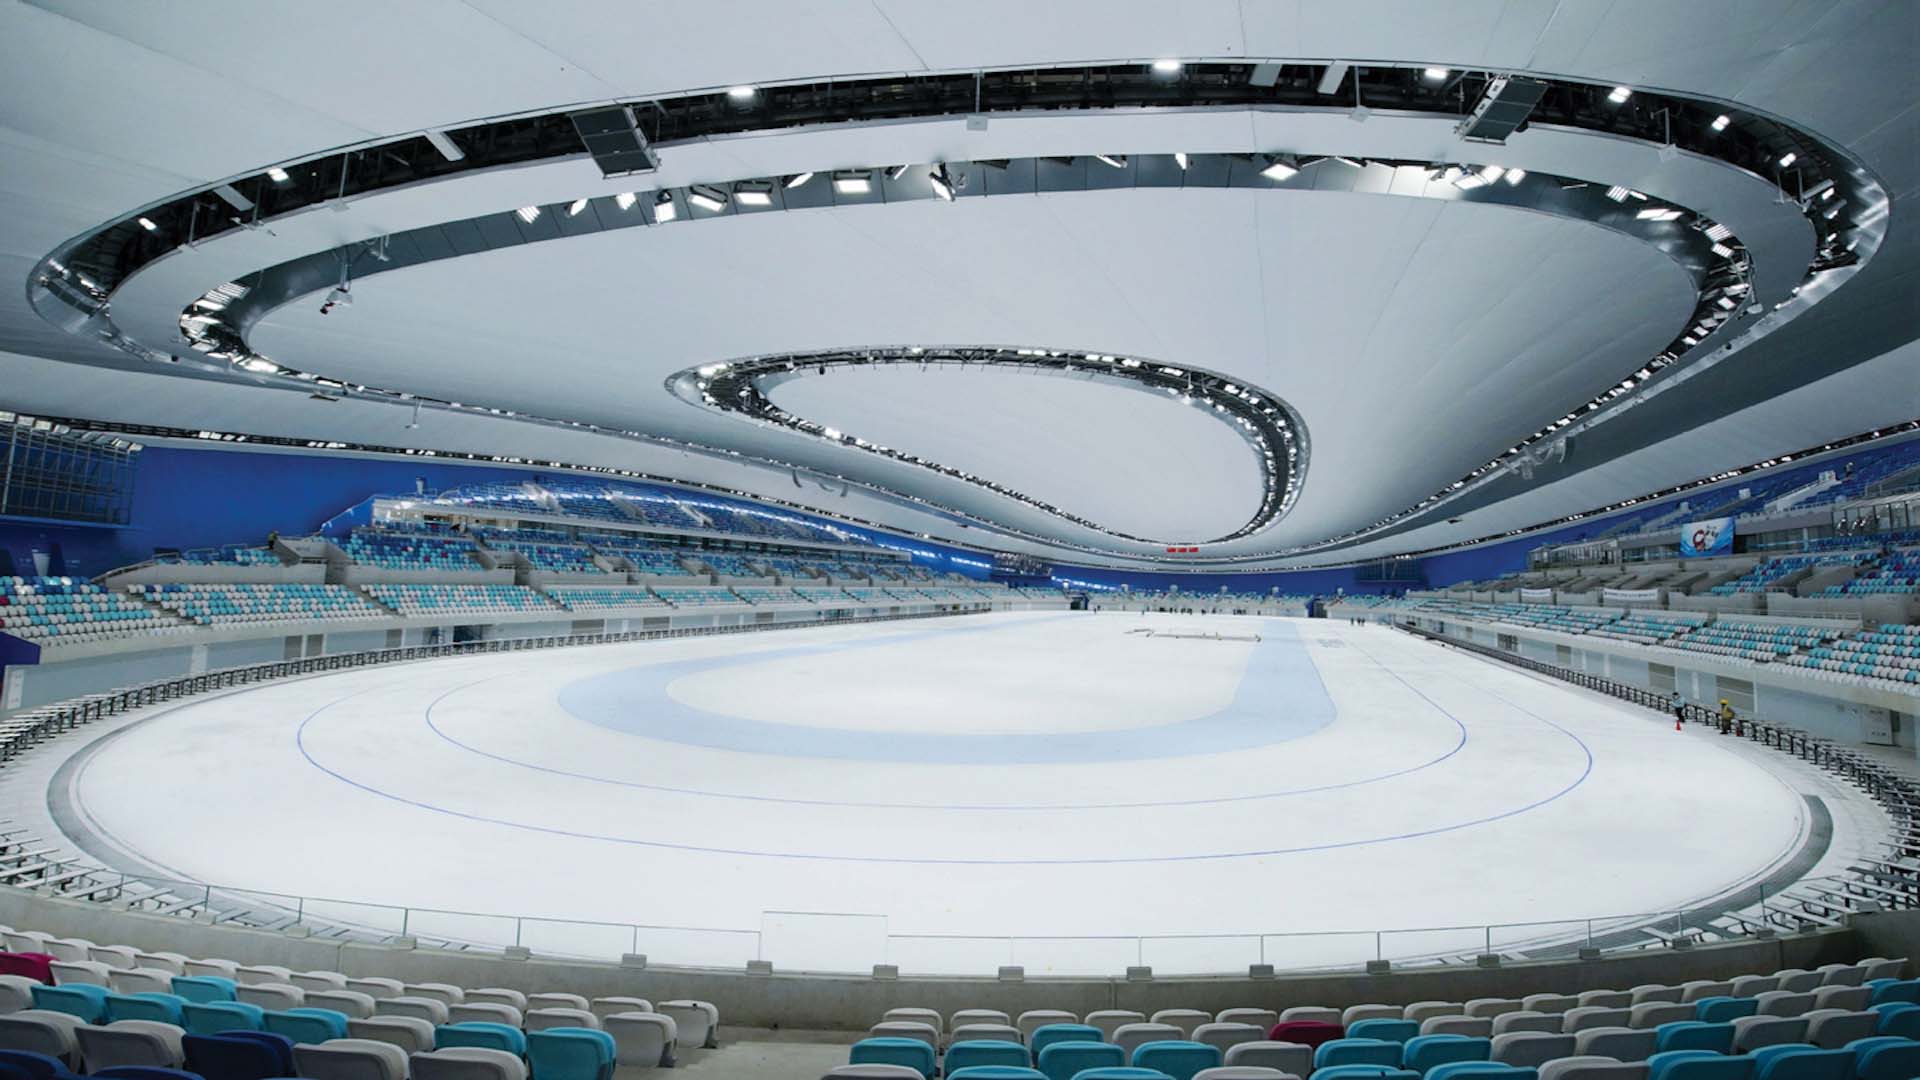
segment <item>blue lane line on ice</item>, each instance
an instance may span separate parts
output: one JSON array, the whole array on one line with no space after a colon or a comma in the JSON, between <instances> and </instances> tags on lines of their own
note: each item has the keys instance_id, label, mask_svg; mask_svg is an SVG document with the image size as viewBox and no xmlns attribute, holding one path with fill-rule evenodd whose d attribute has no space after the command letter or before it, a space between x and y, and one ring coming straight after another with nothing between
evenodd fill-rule
<instances>
[{"instance_id":1,"label":"blue lane line on ice","mask_svg":"<svg viewBox=\"0 0 1920 1080\"><path fill-rule=\"evenodd\" d=\"M1263 624L1231 703L1213 714L1158 726L1093 732L960 734L845 729L767 722L705 711L672 699L669 684L688 675L752 667L775 659L949 637L952 631L933 631L865 642L799 646L750 654L691 659L612 672L570 683L556 695L562 708L580 720L627 734L703 748L773 756L920 764L1071 764L1165 759L1250 749L1308 735L1333 723L1337 712L1310 657L1292 626L1276 621Z\"/></svg>"},{"instance_id":2,"label":"blue lane line on ice","mask_svg":"<svg viewBox=\"0 0 1920 1080\"><path fill-rule=\"evenodd\" d=\"M1581 774L1563 788L1523 806L1471 820L1386 836L1256 850L1115 858L974 859L960 858L867 856L849 854L788 852L688 844L587 832L520 822L444 807L359 782L323 764L310 753L305 740L308 726L340 700L319 707L303 719L296 733L296 747L308 764L333 778L363 792L426 811L460 819L551 835L691 853L744 857L864 864L976 865L985 866L1146 864L1216 861L1268 857L1384 844L1445 834L1517 817L1558 801L1585 783L1594 769L1593 751L1578 736L1559 724L1517 706L1513 707L1554 729L1577 745L1585 758ZM1396 672L1380 664L1382 672L1401 683L1464 730L1465 725L1447 709Z\"/></svg>"}]
</instances>

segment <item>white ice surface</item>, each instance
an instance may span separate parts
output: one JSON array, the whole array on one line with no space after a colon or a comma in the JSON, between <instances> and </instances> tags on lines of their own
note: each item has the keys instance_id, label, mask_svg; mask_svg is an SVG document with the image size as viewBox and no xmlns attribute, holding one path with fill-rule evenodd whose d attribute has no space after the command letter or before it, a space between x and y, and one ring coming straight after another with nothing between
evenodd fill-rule
<instances>
[{"instance_id":1,"label":"white ice surface","mask_svg":"<svg viewBox=\"0 0 1920 1080\"><path fill-rule=\"evenodd\" d=\"M657 961L737 965L758 951L782 967L860 968L887 960L910 970L989 972L998 963L1109 974L1138 961L1166 970L1231 970L1262 957L1284 964L1370 958L1374 930L1562 920L1668 910L1752 879L1792 854L1807 827L1804 802L1783 777L1726 743L1676 733L1657 716L1380 628L1288 619L1338 711L1329 727L1253 749L1081 764L953 764L786 756L777 738L758 752L719 750L625 733L566 714L555 699L569 683L638 666L710 658L730 666L677 683L673 694L718 712L798 724L861 728L883 749L890 728L1008 738L1036 729L1129 733L1200 714L1230 694L1248 645L1138 640L1141 626L1287 634L1279 619L1003 614L915 624L874 624L444 660L297 681L185 705L125 730L91 757L74 784L90 826L158 867L221 885L377 904L740 932L721 933L521 923L522 941L555 952L647 951ZM513 921L411 913L408 929L494 943L512 940ZM1388 956L1474 948L1483 931L1386 935ZM742 665L754 653L903 636L912 641ZM399 913L309 904L308 911L389 927ZM1569 924L1495 931L1496 945L1568 930ZM1113 940L1010 941L1007 936L1113 936ZM1132 935L1218 935L1207 939L1136 941ZM766 915L792 911L865 914L867 918ZM1354 930L1337 939L1258 936Z\"/></svg>"}]
</instances>

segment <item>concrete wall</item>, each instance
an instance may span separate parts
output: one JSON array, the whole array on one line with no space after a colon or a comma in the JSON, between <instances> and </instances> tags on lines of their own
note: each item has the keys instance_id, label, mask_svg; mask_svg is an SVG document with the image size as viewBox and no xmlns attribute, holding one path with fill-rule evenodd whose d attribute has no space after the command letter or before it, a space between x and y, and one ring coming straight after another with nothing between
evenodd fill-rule
<instances>
[{"instance_id":1,"label":"concrete wall","mask_svg":"<svg viewBox=\"0 0 1920 1080\"><path fill-rule=\"evenodd\" d=\"M1224 1008L1407 1002L1615 988L1816 966L1874 955L1920 954L1920 912L1874 918L1874 935L1864 939L1849 929L1681 950L1654 949L1624 953L1598 960L1533 962L1492 969L1449 967L1371 975L1350 972L1255 979L1243 977L1169 978L1137 983L1118 979L1042 979L1004 983L991 978L875 978L797 974L753 976L731 971L649 968L545 959L509 960L493 954L353 944L211 925L181 918L120 912L98 905L0 887L0 923L99 942L315 970L393 977L409 982L439 981L467 987L500 986L532 992L564 990L590 996L632 995L656 1001L684 997L714 1002L729 1025L863 1031L891 1007L918 1006L948 1011L975 1006L1008 1011L1055 1007L1083 1014L1096 1009Z\"/></svg>"}]
</instances>

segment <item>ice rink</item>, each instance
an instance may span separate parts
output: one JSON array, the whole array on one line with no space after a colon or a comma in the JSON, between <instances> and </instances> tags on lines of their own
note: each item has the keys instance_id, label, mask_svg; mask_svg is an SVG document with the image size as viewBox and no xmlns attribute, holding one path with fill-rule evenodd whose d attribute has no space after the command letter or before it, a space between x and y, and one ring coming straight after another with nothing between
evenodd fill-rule
<instances>
[{"instance_id":1,"label":"ice rink","mask_svg":"<svg viewBox=\"0 0 1920 1080\"><path fill-rule=\"evenodd\" d=\"M307 896L306 912L396 930L402 915L363 903L523 917L407 913L409 933L580 954L648 953L656 962L739 964L758 955L782 967L987 973L1007 962L1033 971L1238 970L1262 958L1285 966L1372 958L1375 931L1570 920L1496 931L1495 946L1567 935L1585 918L1668 911L1752 882L1792 857L1810 831L1808 804L1784 773L1704 732L1677 733L1657 715L1388 630L1327 621L1130 614L1006 613L446 659L287 682L174 707L96 742L64 773L80 823L118 862L224 886ZM1388 957L1477 949L1484 930L1383 934Z\"/></svg>"}]
</instances>

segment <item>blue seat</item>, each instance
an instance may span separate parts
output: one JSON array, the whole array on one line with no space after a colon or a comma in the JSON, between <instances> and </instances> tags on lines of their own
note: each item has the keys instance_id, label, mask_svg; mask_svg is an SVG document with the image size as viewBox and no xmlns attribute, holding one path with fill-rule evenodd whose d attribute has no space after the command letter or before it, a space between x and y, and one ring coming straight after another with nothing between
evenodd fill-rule
<instances>
[{"instance_id":1,"label":"blue seat","mask_svg":"<svg viewBox=\"0 0 1920 1080\"><path fill-rule=\"evenodd\" d=\"M1876 980L1867 984L1874 989L1870 999L1870 1004L1876 1004L1900 1002L1913 1003L1920 1002L1920 979L1906 980Z\"/></svg>"},{"instance_id":2,"label":"blue seat","mask_svg":"<svg viewBox=\"0 0 1920 1080\"><path fill-rule=\"evenodd\" d=\"M1707 1050L1676 1050L1657 1053L1648 1058L1649 1080L1754 1080L1754 1060L1746 1056L1733 1057Z\"/></svg>"},{"instance_id":3,"label":"blue seat","mask_svg":"<svg viewBox=\"0 0 1920 1080\"><path fill-rule=\"evenodd\" d=\"M1892 1003L1878 1009L1880 1016L1877 1030L1879 1034L1911 1039L1920 1039L1920 1006L1899 1007L1908 1003Z\"/></svg>"},{"instance_id":4,"label":"blue seat","mask_svg":"<svg viewBox=\"0 0 1920 1080\"><path fill-rule=\"evenodd\" d=\"M1045 1075L1036 1069L1012 1066L990 1065L986 1066L970 1066L948 1073L945 1080L1045 1080Z\"/></svg>"},{"instance_id":5,"label":"blue seat","mask_svg":"<svg viewBox=\"0 0 1920 1080\"><path fill-rule=\"evenodd\" d=\"M531 1080L611 1080L615 1062L615 1044L612 1037L602 1030L572 1027L556 1027L532 1033L527 1036L528 1054ZM932 1048L920 1043L930 1053Z\"/></svg>"},{"instance_id":6,"label":"blue seat","mask_svg":"<svg viewBox=\"0 0 1920 1080\"><path fill-rule=\"evenodd\" d=\"M1047 1047L1035 1056L1034 1065L1050 1080L1070 1080L1084 1070L1107 1067L1123 1066L1127 1064L1125 1051L1116 1044L1090 1041L1057 1042Z\"/></svg>"},{"instance_id":7,"label":"blue seat","mask_svg":"<svg viewBox=\"0 0 1920 1080\"><path fill-rule=\"evenodd\" d=\"M64 1064L55 1057L30 1051L6 1049L0 1051L0 1065L24 1072L38 1080L51 1080L72 1075Z\"/></svg>"},{"instance_id":8,"label":"blue seat","mask_svg":"<svg viewBox=\"0 0 1920 1080\"><path fill-rule=\"evenodd\" d=\"M1853 1080L1855 1056L1852 1051L1844 1049L1824 1050L1809 1044L1781 1044L1757 1049L1746 1055L1755 1061L1755 1080Z\"/></svg>"},{"instance_id":9,"label":"blue seat","mask_svg":"<svg viewBox=\"0 0 1920 1080\"><path fill-rule=\"evenodd\" d=\"M291 1075L294 1069L290 1040L271 1033L247 1031L219 1034L187 1034L182 1040L188 1069L210 1080L270 1080Z\"/></svg>"},{"instance_id":10,"label":"blue seat","mask_svg":"<svg viewBox=\"0 0 1920 1080\"><path fill-rule=\"evenodd\" d=\"M236 984L233 980L215 976L175 976L172 980L172 992L189 1002L200 1003L231 1002L236 1000Z\"/></svg>"},{"instance_id":11,"label":"blue seat","mask_svg":"<svg viewBox=\"0 0 1920 1080\"><path fill-rule=\"evenodd\" d=\"M964 1068L994 1066L1028 1067L1031 1063L1031 1056L1026 1046L1016 1042L999 1040L971 1040L951 1045L947 1050L942 1065L948 1073Z\"/></svg>"},{"instance_id":12,"label":"blue seat","mask_svg":"<svg viewBox=\"0 0 1920 1080\"><path fill-rule=\"evenodd\" d=\"M1420 1023L1416 1021L1387 1019L1382 1018L1358 1021L1346 1029L1346 1037L1386 1040L1404 1044L1420 1034Z\"/></svg>"},{"instance_id":13,"label":"blue seat","mask_svg":"<svg viewBox=\"0 0 1920 1080\"><path fill-rule=\"evenodd\" d=\"M183 1026L188 1033L210 1035L240 1030L257 1031L263 1028L265 1010L259 1006L233 1001L202 1003L189 1003L183 1006Z\"/></svg>"},{"instance_id":14,"label":"blue seat","mask_svg":"<svg viewBox=\"0 0 1920 1080\"><path fill-rule=\"evenodd\" d=\"M106 1000L108 992L104 987L81 984L68 984L60 986L34 985L30 990L33 1008L60 1012L75 1016L90 1024L102 1024L106 1015Z\"/></svg>"},{"instance_id":15,"label":"blue seat","mask_svg":"<svg viewBox=\"0 0 1920 1080\"><path fill-rule=\"evenodd\" d=\"M263 1026L266 1031L286 1036L296 1044L316 1044L347 1036L347 1016L337 1011L319 1008L300 1007L281 1011L266 1011L263 1016Z\"/></svg>"},{"instance_id":16,"label":"blue seat","mask_svg":"<svg viewBox=\"0 0 1920 1080\"><path fill-rule=\"evenodd\" d=\"M1039 1026L1026 1041L1036 1062L1045 1048L1056 1043L1067 1042L1104 1042L1104 1035L1099 1028L1082 1024L1061 1023Z\"/></svg>"},{"instance_id":17,"label":"blue seat","mask_svg":"<svg viewBox=\"0 0 1920 1080\"><path fill-rule=\"evenodd\" d=\"M935 1055L932 1047L918 1039L895 1037L877 1037L859 1040L849 1051L849 1064L886 1064L904 1066L916 1069L925 1077L931 1078L935 1071Z\"/></svg>"},{"instance_id":18,"label":"blue seat","mask_svg":"<svg viewBox=\"0 0 1920 1080\"><path fill-rule=\"evenodd\" d=\"M1422 1074L1436 1066L1453 1062L1490 1060L1491 1040L1485 1037L1475 1037L1452 1034L1419 1035L1403 1047L1402 1063L1405 1069Z\"/></svg>"},{"instance_id":19,"label":"blue seat","mask_svg":"<svg viewBox=\"0 0 1920 1080\"><path fill-rule=\"evenodd\" d=\"M1877 1036L1848 1043L1846 1049L1855 1054L1855 1075L1858 1080L1905 1080L1920 1075L1920 1042L1889 1036Z\"/></svg>"},{"instance_id":20,"label":"blue seat","mask_svg":"<svg viewBox=\"0 0 1920 1080\"><path fill-rule=\"evenodd\" d=\"M1436 1066L1425 1074L1423 1080L1536 1080L1538 1074L1535 1068L1492 1062L1453 1062Z\"/></svg>"},{"instance_id":21,"label":"blue seat","mask_svg":"<svg viewBox=\"0 0 1920 1080\"><path fill-rule=\"evenodd\" d=\"M1725 1055L1732 1052L1734 1029L1730 1023L1711 1024L1696 1020L1673 1022L1656 1026L1656 1052L1699 1050Z\"/></svg>"},{"instance_id":22,"label":"blue seat","mask_svg":"<svg viewBox=\"0 0 1920 1080\"><path fill-rule=\"evenodd\" d=\"M150 1066L119 1066L96 1071L89 1075L102 1080L203 1080L198 1075L182 1070Z\"/></svg>"},{"instance_id":23,"label":"blue seat","mask_svg":"<svg viewBox=\"0 0 1920 1080\"><path fill-rule=\"evenodd\" d=\"M474 1047L503 1050L524 1058L527 1051L526 1035L522 1030L502 1023L470 1021L453 1024L439 1025L435 1030L435 1050L453 1047Z\"/></svg>"},{"instance_id":24,"label":"blue seat","mask_svg":"<svg viewBox=\"0 0 1920 1080\"><path fill-rule=\"evenodd\" d=\"M1757 1015L1758 1001L1751 997L1740 998L1721 996L1704 998L1696 1002L1695 1020L1706 1023L1726 1023L1743 1016Z\"/></svg>"},{"instance_id":25,"label":"blue seat","mask_svg":"<svg viewBox=\"0 0 1920 1080\"><path fill-rule=\"evenodd\" d=\"M1413 1071L1374 1065L1347 1065L1333 1067L1323 1070L1315 1070L1312 1075L1313 1080L1421 1080L1422 1074Z\"/></svg>"},{"instance_id":26,"label":"blue seat","mask_svg":"<svg viewBox=\"0 0 1920 1080\"><path fill-rule=\"evenodd\" d=\"M1216 1046L1192 1041L1162 1040L1142 1044L1134 1049L1130 1063L1137 1067L1160 1070L1177 1080L1190 1080L1197 1072L1222 1065L1222 1051Z\"/></svg>"},{"instance_id":27,"label":"blue seat","mask_svg":"<svg viewBox=\"0 0 1920 1080\"><path fill-rule=\"evenodd\" d=\"M142 992L133 994L108 993L106 1000L108 1022L131 1019L157 1021L183 1027L182 1009L186 1001L177 995L157 992Z\"/></svg>"},{"instance_id":28,"label":"blue seat","mask_svg":"<svg viewBox=\"0 0 1920 1080\"><path fill-rule=\"evenodd\" d=\"M1346 1064L1370 1064L1397 1067L1401 1064L1402 1043L1376 1038L1348 1037L1323 1043L1315 1049L1313 1060L1315 1069Z\"/></svg>"}]
</instances>

